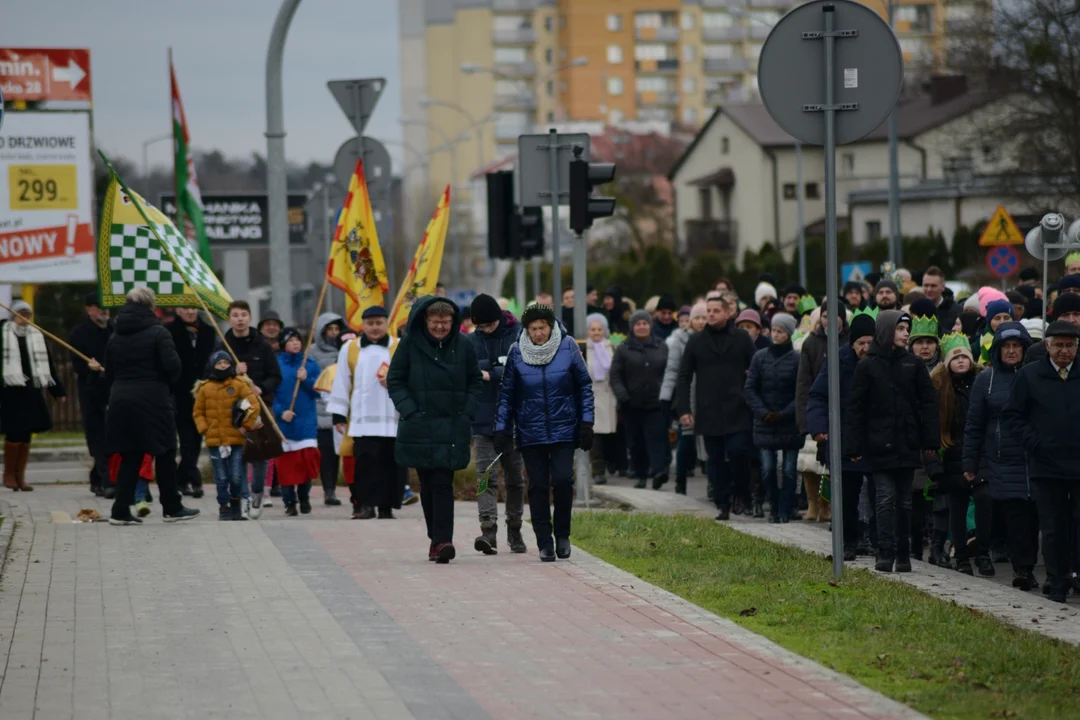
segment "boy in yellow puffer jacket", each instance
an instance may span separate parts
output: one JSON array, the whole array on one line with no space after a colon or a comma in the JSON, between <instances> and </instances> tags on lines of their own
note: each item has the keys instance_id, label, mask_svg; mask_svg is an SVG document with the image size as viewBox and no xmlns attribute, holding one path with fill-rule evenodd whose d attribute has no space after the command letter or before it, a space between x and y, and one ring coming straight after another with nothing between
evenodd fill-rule
<instances>
[{"instance_id":1,"label":"boy in yellow puffer jacket","mask_svg":"<svg viewBox=\"0 0 1080 720\"><path fill-rule=\"evenodd\" d=\"M254 430L259 421L259 407L250 385L236 376L235 366L231 357L225 350L218 350L210 358L208 379L197 382L194 388L195 404L192 416L198 430L205 438L210 453L219 504L219 520L248 520L250 511L250 496L243 458L243 451L245 443L244 430Z\"/></svg>"}]
</instances>

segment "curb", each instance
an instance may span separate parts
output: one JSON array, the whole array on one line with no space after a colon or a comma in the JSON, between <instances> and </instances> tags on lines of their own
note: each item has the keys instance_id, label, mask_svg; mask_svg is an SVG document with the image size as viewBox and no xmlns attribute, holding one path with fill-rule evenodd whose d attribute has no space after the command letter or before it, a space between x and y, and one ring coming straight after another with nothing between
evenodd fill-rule
<instances>
[{"instance_id":1,"label":"curb","mask_svg":"<svg viewBox=\"0 0 1080 720\"><path fill-rule=\"evenodd\" d=\"M3 580L8 554L13 536L16 523L12 505L6 501L0 499L0 517L3 521L0 525L0 583Z\"/></svg>"}]
</instances>

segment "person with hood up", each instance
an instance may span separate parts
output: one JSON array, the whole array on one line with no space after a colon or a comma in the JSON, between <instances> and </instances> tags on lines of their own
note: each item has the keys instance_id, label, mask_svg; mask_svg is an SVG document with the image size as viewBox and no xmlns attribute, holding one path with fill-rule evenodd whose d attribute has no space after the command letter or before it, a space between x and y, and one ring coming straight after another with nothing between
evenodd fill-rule
<instances>
[{"instance_id":1,"label":"person with hood up","mask_svg":"<svg viewBox=\"0 0 1080 720\"><path fill-rule=\"evenodd\" d=\"M859 524L859 505L860 497L869 469L865 460L853 461L849 458L843 458L841 472L841 488L843 500L843 533L844 561L856 560L859 539L866 529ZM875 332L877 310L854 312L851 320L848 343L841 347L839 356L840 372L840 403L843 408L849 399L858 362L868 354ZM807 404L807 428L814 441L822 445L822 456L828 461L829 421L828 363L826 360L812 386Z\"/></svg>"},{"instance_id":2,"label":"person with hood up","mask_svg":"<svg viewBox=\"0 0 1080 720\"><path fill-rule=\"evenodd\" d=\"M273 349L275 353L281 352L280 339L280 335L283 329L283 322L279 313L271 309L260 319L256 329Z\"/></svg>"},{"instance_id":3,"label":"person with hood up","mask_svg":"<svg viewBox=\"0 0 1080 720\"><path fill-rule=\"evenodd\" d=\"M592 383L594 402L594 443L590 453L591 468L594 486L607 484L605 446L613 446L618 428L617 400L611 386L610 373L615 350L610 340L607 319L602 313L594 313L586 316L587 338L585 357ZM676 337L682 330L675 332L672 337Z\"/></svg>"},{"instance_id":4,"label":"person with hood up","mask_svg":"<svg viewBox=\"0 0 1080 720\"><path fill-rule=\"evenodd\" d=\"M131 514L131 507L135 501L135 492L145 455L153 456L159 497L165 522L187 521L199 515L199 510L183 506L177 484L176 450L177 446L176 418L172 410L172 388L181 373L181 362L171 335L159 322L155 314L156 297L152 289L139 287L127 293L126 303L117 313L114 333L108 343L103 364L110 393L107 415L106 452L121 455L116 494L109 523L118 526L137 525L143 522Z\"/></svg>"},{"instance_id":5,"label":"person with hood up","mask_svg":"<svg viewBox=\"0 0 1080 720\"><path fill-rule=\"evenodd\" d=\"M671 294L661 294L658 299L652 324L652 334L661 341L666 341L673 331L678 328L678 321L675 316L678 306Z\"/></svg>"},{"instance_id":6,"label":"person with hood up","mask_svg":"<svg viewBox=\"0 0 1080 720\"><path fill-rule=\"evenodd\" d=\"M529 478L530 513L541 561L546 562L569 558L574 476L573 459L577 446L589 453L593 444L594 402L591 379L582 353L573 338L566 336L551 307L533 304L522 315L523 330L517 343L511 348L503 375L495 425L495 450L501 453L512 450L512 431L516 428L517 441ZM554 498L554 523L548 496Z\"/></svg>"},{"instance_id":7,"label":"person with hood up","mask_svg":"<svg viewBox=\"0 0 1080 720\"><path fill-rule=\"evenodd\" d=\"M303 342L297 329L289 327L282 330L279 336L281 352L277 357L281 370L283 388L293 388L299 381L299 390L293 403L291 391L279 393L274 399L273 410L284 439L283 446L284 454L275 460L275 468L281 488L287 516L297 516L297 504L301 514L311 513L310 494L311 481L320 473L320 459L317 444L317 402L320 394L313 388L321 371L316 360L303 354Z\"/></svg>"},{"instance_id":8,"label":"person with hood up","mask_svg":"<svg viewBox=\"0 0 1080 720\"><path fill-rule=\"evenodd\" d=\"M774 316L770 331L772 343L769 348L758 350L751 361L745 384L746 397L754 418L753 441L759 451L762 482L767 489L770 503L770 522L788 523L797 511L794 505L797 480L797 456L803 442L795 420L795 392L799 358L793 351L791 337L796 327L795 318L786 312ZM782 484L778 485L777 470L777 451L781 452Z\"/></svg>"},{"instance_id":9,"label":"person with hood up","mask_svg":"<svg viewBox=\"0 0 1080 720\"><path fill-rule=\"evenodd\" d=\"M1038 518L1028 481L1026 455L1018 437L1005 431L1002 425L1002 414L1017 376L1023 366L1024 353L1033 342L1024 326L1015 322L1005 322L998 326L990 352L990 367L976 377L970 393L970 403L964 432L963 459L964 478L969 484L981 479L988 480L990 498L1004 513L1009 558L1013 567L1013 586L1025 591L1039 588L1033 573L1038 545Z\"/></svg>"},{"instance_id":10,"label":"person with hood up","mask_svg":"<svg viewBox=\"0 0 1080 720\"><path fill-rule=\"evenodd\" d=\"M395 455L399 465L416 469L421 485L421 499L429 540L428 559L439 564L449 563L457 554L453 544L454 518L454 473L470 464L471 426L476 417L483 388L483 381L473 340L457 331L461 324L459 308L452 301L434 296L423 296L412 305L407 322L407 331L392 359L387 379L387 389L399 415Z\"/></svg>"},{"instance_id":11,"label":"person with hood up","mask_svg":"<svg viewBox=\"0 0 1080 720\"><path fill-rule=\"evenodd\" d=\"M796 395L796 415L799 432L806 433L806 410L810 388L824 365L826 356L828 323L836 319L840 324L840 348L848 343L847 312L843 304L826 297L819 309L818 320L810 334L803 339L800 354ZM808 507L805 520L825 522L831 518L831 509L829 503L820 497L819 491L823 469L817 462L817 444L808 436L805 441L799 464L804 486L806 490ZM835 305L839 307L835 312L827 311Z\"/></svg>"},{"instance_id":12,"label":"person with hood up","mask_svg":"<svg viewBox=\"0 0 1080 720\"><path fill-rule=\"evenodd\" d=\"M659 489L668 479L668 418L661 410L661 392L668 355L668 346L654 334L647 311L639 310L630 317L631 335L616 348L611 369L611 386L626 428L628 445L641 448L645 452L631 456L634 462L633 474L637 480L635 487L644 489L651 478L653 489Z\"/></svg>"},{"instance_id":13,"label":"person with hood up","mask_svg":"<svg viewBox=\"0 0 1080 720\"><path fill-rule=\"evenodd\" d=\"M910 572L910 529L911 489L914 470L922 465L926 456L935 455L941 443L936 397L926 366L906 349L911 325L911 317L901 311L891 310L879 312L874 337L867 355L857 366L846 408L842 438L844 455L854 463L865 458L875 487L878 534L878 553L876 569L883 572L897 571Z\"/></svg>"},{"instance_id":14,"label":"person with hood up","mask_svg":"<svg viewBox=\"0 0 1080 720\"><path fill-rule=\"evenodd\" d=\"M668 354L660 396L665 418L671 416L677 384L679 371L686 345L693 334L700 332L705 328L707 320L706 303L699 303L690 308L690 327L677 329L667 340ZM697 456L694 433L680 425L676 449L676 476L675 493L686 495L687 478L692 472ZM693 387L691 390L691 406L696 406Z\"/></svg>"},{"instance_id":15,"label":"person with hood up","mask_svg":"<svg viewBox=\"0 0 1080 720\"><path fill-rule=\"evenodd\" d=\"M234 361L227 351L217 350L210 357L207 379L196 381L192 392L193 400L192 420L200 435L204 437L208 448L216 487L220 521L243 521L249 519L250 499L247 477L243 463L244 431L254 430L259 420L259 408L251 386L246 382L236 377Z\"/></svg>"},{"instance_id":16,"label":"person with hood up","mask_svg":"<svg viewBox=\"0 0 1080 720\"><path fill-rule=\"evenodd\" d=\"M336 491L339 472L340 460L335 449L333 415L328 409L327 400L320 395L317 401L317 444L320 454L320 476L324 492L324 504L328 506L341 506L341 500L336 497ZM309 352L309 357L314 358L320 368L320 372L337 363L341 345L340 337L345 326L344 318L336 313L329 312L320 314L317 318L313 345Z\"/></svg>"},{"instance_id":17,"label":"person with hood up","mask_svg":"<svg viewBox=\"0 0 1080 720\"><path fill-rule=\"evenodd\" d=\"M944 360L930 375L936 392L941 434L941 469L937 477L939 492L948 493L949 525L953 540L957 571L969 575L974 574L969 557L967 538L967 511L972 498L975 506L976 533L980 553L975 560L981 576L993 576L996 572L989 556L990 544L991 501L987 479L973 475L969 478L963 473L964 434L974 381L979 369L974 361L968 341L962 333L952 333L942 338Z\"/></svg>"},{"instance_id":18,"label":"person with hood up","mask_svg":"<svg viewBox=\"0 0 1080 720\"><path fill-rule=\"evenodd\" d=\"M510 350L521 334L521 326L512 314L502 311L495 299L488 294L480 294L472 302L471 311L477 330L469 336L474 346L483 380L480 400L472 428L473 450L478 473L482 473L498 458L503 471L506 495L505 507L508 545L513 553L525 553L527 549L522 533L525 493L521 454L514 449L499 456L495 449L493 440L500 387ZM498 503L498 470L494 468L486 491L478 496L477 503L481 533L474 542L474 549L487 555L497 554Z\"/></svg>"},{"instance_id":19,"label":"person with hood up","mask_svg":"<svg viewBox=\"0 0 1080 720\"><path fill-rule=\"evenodd\" d=\"M52 421L42 390L47 390L54 398L67 399L66 391L58 376L52 355L47 346L42 332L29 324L34 312L27 302L19 300L12 303L14 314L10 319L0 322L0 356L2 360L2 372L0 376L0 427L5 435L4 454L4 486L16 491L33 491L25 477L33 435L52 429Z\"/></svg>"}]
</instances>

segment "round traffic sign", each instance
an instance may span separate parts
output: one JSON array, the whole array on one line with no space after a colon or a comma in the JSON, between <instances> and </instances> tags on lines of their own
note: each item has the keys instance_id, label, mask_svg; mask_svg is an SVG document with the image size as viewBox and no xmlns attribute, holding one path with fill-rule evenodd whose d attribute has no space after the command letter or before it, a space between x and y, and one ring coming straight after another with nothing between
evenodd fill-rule
<instances>
[{"instance_id":1,"label":"round traffic sign","mask_svg":"<svg viewBox=\"0 0 1080 720\"><path fill-rule=\"evenodd\" d=\"M998 246L988 250L986 258L986 266L995 276L1000 278L1009 277L1015 274L1019 268L1019 257L1015 250L1010 246Z\"/></svg>"},{"instance_id":2,"label":"round traffic sign","mask_svg":"<svg viewBox=\"0 0 1080 720\"><path fill-rule=\"evenodd\" d=\"M903 59L897 38L885 20L867 6L848 0L818 0L797 7L781 18L768 35L758 62L758 81L763 102L770 115L784 131L806 143L824 145L825 61L825 12L833 14L833 76L836 144L850 143L870 133L888 117L899 97L903 80Z\"/></svg>"}]
</instances>

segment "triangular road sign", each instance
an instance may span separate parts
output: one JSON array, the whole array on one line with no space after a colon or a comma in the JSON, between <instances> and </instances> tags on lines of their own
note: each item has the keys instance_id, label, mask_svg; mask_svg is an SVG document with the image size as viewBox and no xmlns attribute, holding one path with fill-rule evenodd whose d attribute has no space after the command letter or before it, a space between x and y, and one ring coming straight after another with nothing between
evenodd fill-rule
<instances>
[{"instance_id":1,"label":"triangular road sign","mask_svg":"<svg viewBox=\"0 0 1080 720\"><path fill-rule=\"evenodd\" d=\"M365 79L328 81L327 85L333 96L355 129L358 135L362 135L369 119L387 83L384 78L368 78Z\"/></svg>"},{"instance_id":2,"label":"triangular road sign","mask_svg":"<svg viewBox=\"0 0 1080 720\"><path fill-rule=\"evenodd\" d=\"M1025 238L1003 205L999 205L979 238L978 245L984 247L1020 245L1024 244Z\"/></svg>"}]
</instances>

